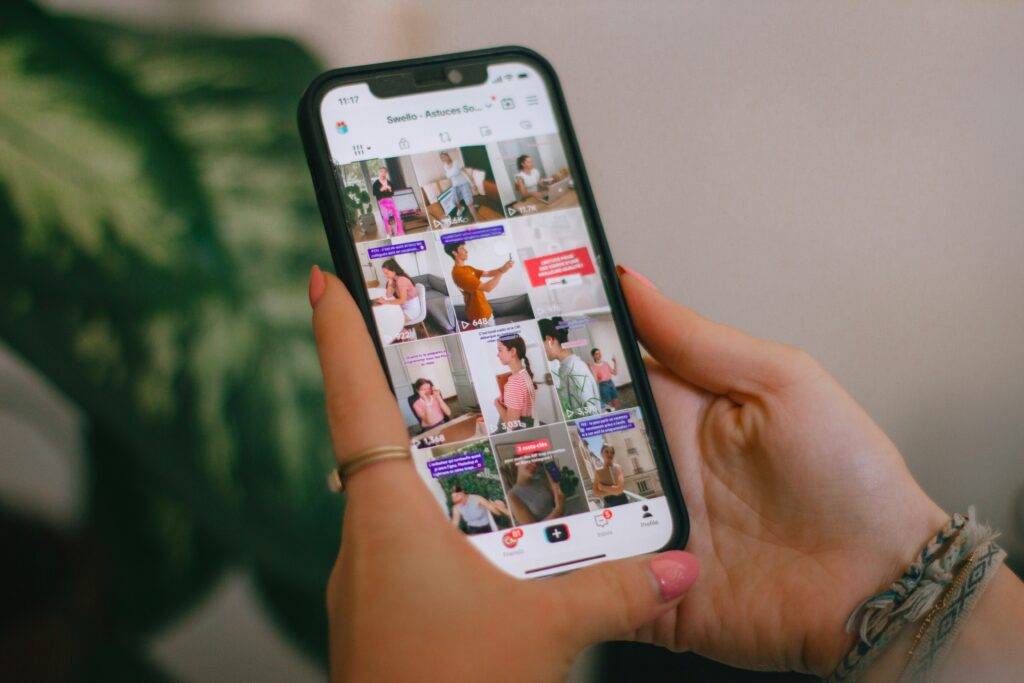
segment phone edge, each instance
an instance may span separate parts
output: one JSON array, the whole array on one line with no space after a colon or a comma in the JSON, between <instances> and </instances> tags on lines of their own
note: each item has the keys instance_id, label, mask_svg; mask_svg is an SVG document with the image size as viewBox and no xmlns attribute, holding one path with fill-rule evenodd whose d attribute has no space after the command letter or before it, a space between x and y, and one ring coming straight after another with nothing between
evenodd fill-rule
<instances>
[{"instance_id":1,"label":"phone edge","mask_svg":"<svg viewBox=\"0 0 1024 683\"><path fill-rule=\"evenodd\" d=\"M318 119L319 108L326 86L334 81L387 70L480 58L512 57L527 60L540 67L552 90L553 102L563 127L563 140L580 177L574 179L584 190L578 194L591 223L591 237L608 272L603 275L613 295L609 304L615 311L620 330L633 343L624 345L624 352L630 355L630 369L634 381L640 384L640 403L648 421L654 421L656 428L648 431L656 443L659 466L677 486L663 486L664 496L669 497L673 526L669 540L656 552L685 548L690 535L690 518L664 431L662 419L654 398L632 319L614 269L615 265L585 167L562 87L552 64L535 50L523 46L509 45L499 47L333 69L318 75L305 90L298 105L298 127L335 269L359 307L369 332L375 328L370 302L361 285L354 243L342 245L331 226L345 226L338 193L329 191L335 178L326 137ZM377 335L370 333L390 389L395 392L388 371L383 347Z\"/></svg>"}]
</instances>

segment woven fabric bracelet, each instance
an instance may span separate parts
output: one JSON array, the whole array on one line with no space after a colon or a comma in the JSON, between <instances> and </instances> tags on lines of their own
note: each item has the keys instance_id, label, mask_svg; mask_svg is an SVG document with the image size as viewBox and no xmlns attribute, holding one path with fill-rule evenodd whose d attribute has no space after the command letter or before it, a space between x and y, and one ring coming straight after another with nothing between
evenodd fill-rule
<instances>
[{"instance_id":1,"label":"woven fabric bracelet","mask_svg":"<svg viewBox=\"0 0 1024 683\"><path fill-rule=\"evenodd\" d=\"M929 671L941 664L958 635L963 625L990 581L1007 555L995 542L996 534L992 533L970 556L942 597L922 623L908 654L906 665L899 681L924 681Z\"/></svg>"},{"instance_id":2,"label":"woven fabric bracelet","mask_svg":"<svg viewBox=\"0 0 1024 683\"><path fill-rule=\"evenodd\" d=\"M847 632L857 632L859 640L828 679L835 682L856 680L903 628L906 624L917 621L930 611L953 579L957 568L971 553L995 537L991 530L977 523L974 508L970 507L966 516L955 513L943 528L927 543L901 577L886 590L863 601L851 615L846 626Z\"/></svg>"}]
</instances>

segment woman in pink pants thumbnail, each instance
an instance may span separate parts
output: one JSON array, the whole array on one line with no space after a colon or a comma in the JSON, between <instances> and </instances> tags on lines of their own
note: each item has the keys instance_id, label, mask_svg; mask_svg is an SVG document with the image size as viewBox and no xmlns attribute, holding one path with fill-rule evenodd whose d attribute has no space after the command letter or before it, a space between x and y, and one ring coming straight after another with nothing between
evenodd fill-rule
<instances>
[{"instance_id":1,"label":"woman in pink pants thumbnail","mask_svg":"<svg viewBox=\"0 0 1024 683\"><path fill-rule=\"evenodd\" d=\"M394 194L394 188L389 177L389 173L386 166L381 166L378 173L378 178L372 183L372 191L378 203L385 234L391 236L404 235L404 228L400 213L397 209L393 198ZM393 220L393 229L391 226Z\"/></svg>"}]
</instances>

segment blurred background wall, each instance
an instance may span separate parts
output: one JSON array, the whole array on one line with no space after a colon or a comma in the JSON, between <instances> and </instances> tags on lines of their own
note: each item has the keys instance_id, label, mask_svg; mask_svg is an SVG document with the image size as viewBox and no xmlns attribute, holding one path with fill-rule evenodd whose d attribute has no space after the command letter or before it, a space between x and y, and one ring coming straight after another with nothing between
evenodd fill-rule
<instances>
[{"instance_id":1,"label":"blurred background wall","mask_svg":"<svg viewBox=\"0 0 1024 683\"><path fill-rule=\"evenodd\" d=\"M926 490L951 512L976 504L982 516L1004 531L1004 545L1018 559L1024 551L1024 419L1024 3L884 2L655 2L626 5L615 2L302 2L57 0L46 7L146 31L244 36L269 35L294 39L326 68L513 43L531 46L549 58L560 74L616 259L648 274L663 290L707 315L754 333L806 347L841 381L893 438ZM317 680L321 663L292 636L280 637L282 602L271 610L245 562L229 561L187 612L153 630L144 650L166 674L184 679ZM88 415L10 346L0 348L0 496L5 506L63 529L74 528L83 504L83 478L89 462L80 436ZM329 262L318 216L312 211L303 226L304 257ZM297 263L280 307L294 307L297 326L305 316L301 284L307 263ZM318 418L321 405L311 400L307 408ZM293 180L308 183L299 164Z\"/></svg>"}]
</instances>

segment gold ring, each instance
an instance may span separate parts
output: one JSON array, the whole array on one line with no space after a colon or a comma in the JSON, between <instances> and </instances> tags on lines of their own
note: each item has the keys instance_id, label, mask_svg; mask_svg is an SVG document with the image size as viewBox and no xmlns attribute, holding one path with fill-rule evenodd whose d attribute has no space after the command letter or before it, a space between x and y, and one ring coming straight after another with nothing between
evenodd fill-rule
<instances>
[{"instance_id":1,"label":"gold ring","mask_svg":"<svg viewBox=\"0 0 1024 683\"><path fill-rule=\"evenodd\" d=\"M387 460L406 459L412 458L409 446L395 446L390 445L369 448L346 457L344 461L328 475L328 486L334 493L340 493L345 490L348 479L356 472L374 463Z\"/></svg>"}]
</instances>

